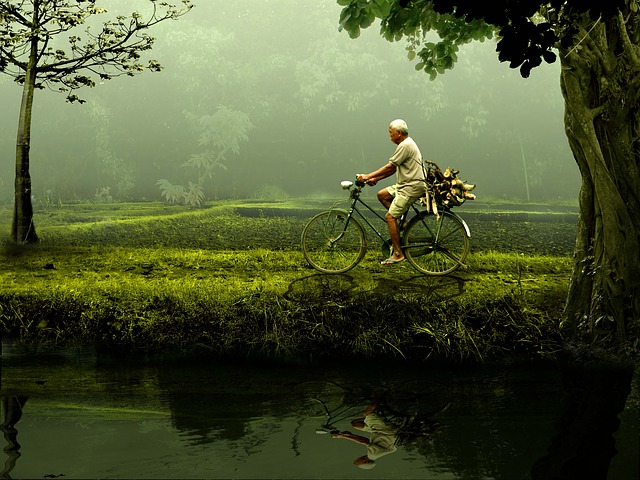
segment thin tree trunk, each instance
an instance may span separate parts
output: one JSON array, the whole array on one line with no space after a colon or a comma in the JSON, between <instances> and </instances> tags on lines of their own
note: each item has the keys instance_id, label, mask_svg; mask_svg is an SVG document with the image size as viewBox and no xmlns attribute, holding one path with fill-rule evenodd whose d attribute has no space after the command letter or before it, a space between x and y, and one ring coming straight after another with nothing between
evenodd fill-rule
<instances>
[{"instance_id":1,"label":"thin tree trunk","mask_svg":"<svg viewBox=\"0 0 640 480\"><path fill-rule=\"evenodd\" d=\"M526 197L528 203L530 200L530 194L528 176L527 168L526 159L520 133L518 133L519 141L521 152L521 158L522 158L524 178L526 190Z\"/></svg>"},{"instance_id":2,"label":"thin tree trunk","mask_svg":"<svg viewBox=\"0 0 640 480\"><path fill-rule=\"evenodd\" d=\"M29 171L30 165L30 150L31 130L32 110L37 74L36 68L38 51L38 38L35 34L31 41L30 59L26 69L20 112L16 146L15 186L14 210L11 234L14 241L20 243L32 243L38 241L33 219L32 192L31 179ZM39 5L37 1L34 5L34 13L33 24L38 25L38 11Z\"/></svg>"},{"instance_id":3,"label":"thin tree trunk","mask_svg":"<svg viewBox=\"0 0 640 480\"><path fill-rule=\"evenodd\" d=\"M29 169L30 161L30 128L34 86L25 82L21 107L16 148L16 166L14 212L12 228L12 237L14 241L21 243L31 243L38 240L33 220L32 191Z\"/></svg>"}]
</instances>

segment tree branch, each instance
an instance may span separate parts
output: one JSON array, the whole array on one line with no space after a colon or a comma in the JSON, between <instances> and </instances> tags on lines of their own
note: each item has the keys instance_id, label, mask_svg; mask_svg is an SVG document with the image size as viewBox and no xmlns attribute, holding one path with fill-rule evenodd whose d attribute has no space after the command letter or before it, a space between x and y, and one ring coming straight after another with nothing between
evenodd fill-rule
<instances>
[{"instance_id":1,"label":"tree branch","mask_svg":"<svg viewBox=\"0 0 640 480\"><path fill-rule=\"evenodd\" d=\"M171 11L159 18L157 14L157 6L154 1L154 10L148 21L144 23L139 23L136 19L130 20L128 27L120 23L120 30L118 33L122 35L117 43L110 46L105 46L102 42L113 33L105 34L105 28L115 26L114 24L105 24L102 31L97 35L92 35L92 37L98 44L98 48L93 52L77 57L50 64L39 68L39 72L51 72L62 73L71 69L87 68L88 66L95 67L112 63L106 60L93 63L89 63L97 57L102 57L106 54L116 57L133 51L150 49L150 41L152 44L153 38L143 35L134 43L127 45L128 41L137 34L154 26L165 20L176 18L181 14L187 12Z\"/></svg>"},{"instance_id":2,"label":"tree branch","mask_svg":"<svg viewBox=\"0 0 640 480\"><path fill-rule=\"evenodd\" d=\"M605 105L601 105L597 107L589 109L589 113L591 116L592 120L594 120L603 113L606 109Z\"/></svg>"},{"instance_id":3,"label":"tree branch","mask_svg":"<svg viewBox=\"0 0 640 480\"><path fill-rule=\"evenodd\" d=\"M11 2L0 2L0 15L2 26L8 27L0 42L0 67L3 73L10 75L18 82L23 81L29 65L18 61L25 56L35 54L32 50L34 40L40 42L33 71L39 80L38 88L51 87L57 83L61 85L59 91L66 92L95 84L93 74L105 79L126 75L132 76L147 68L154 71L162 69L160 65L151 59L147 66L141 63L141 53L152 49L155 39L144 31L166 20L177 19L193 8L189 0L182 0L183 8L178 8L168 3L151 0L152 10L144 21L139 13L133 12L130 17L119 15L113 20L104 22L101 29L94 35L88 27L84 30L85 42L78 36L71 36L66 51L51 46L54 37L84 24L86 19L92 15L106 12L106 10L95 8L94 1L90 0L87 8L84 1L76 3L72 0L31 0L34 10L34 20L29 21L21 10L28 1L22 0L19 6L10 6ZM18 31L14 31L11 24L23 25ZM81 75L82 70L88 71L88 75Z\"/></svg>"},{"instance_id":4,"label":"tree branch","mask_svg":"<svg viewBox=\"0 0 640 480\"><path fill-rule=\"evenodd\" d=\"M607 50L606 45L600 47L595 44L599 42L593 38L592 33L596 25L600 24L600 20L598 20L587 33L581 26L580 28L580 32L583 37L580 42L585 41L589 48L590 53L597 58L598 63L604 71L606 76L610 76L612 74L612 70L611 66L604 56L602 52ZM600 32L596 31L593 35L599 36L601 41L604 37Z\"/></svg>"},{"instance_id":5,"label":"tree branch","mask_svg":"<svg viewBox=\"0 0 640 480\"><path fill-rule=\"evenodd\" d=\"M624 45L625 51L628 55L630 60L633 64L636 69L640 67L640 58L637 53L637 49L638 47L631 42L626 26L626 22L622 13L619 10L618 15L618 20L619 28L623 45Z\"/></svg>"},{"instance_id":6,"label":"tree branch","mask_svg":"<svg viewBox=\"0 0 640 480\"><path fill-rule=\"evenodd\" d=\"M26 64L18 61L16 57L11 53L13 52L8 51L3 47L5 46L0 45L0 57L3 58L13 65L24 70L25 68L26 70Z\"/></svg>"},{"instance_id":7,"label":"tree branch","mask_svg":"<svg viewBox=\"0 0 640 480\"><path fill-rule=\"evenodd\" d=\"M15 18L18 23L25 26L29 26L29 21L24 17L20 14L16 7L11 7L4 4L3 2L0 6L0 12L3 12L12 17Z\"/></svg>"},{"instance_id":8,"label":"tree branch","mask_svg":"<svg viewBox=\"0 0 640 480\"><path fill-rule=\"evenodd\" d=\"M600 19L599 19L594 22L594 23L589 30L589 31L584 30L584 29L581 25L580 28L580 33L582 37L579 42L574 45L564 56L568 56L576 50L577 50L581 43L587 39L592 31L600 21Z\"/></svg>"},{"instance_id":9,"label":"tree branch","mask_svg":"<svg viewBox=\"0 0 640 480\"><path fill-rule=\"evenodd\" d=\"M137 42L127 46L126 42L137 32L133 31L128 33L117 43L110 47L98 47L95 51L91 53L50 64L39 68L39 71L44 73L49 72L55 72L60 73L66 71L80 69L92 64L90 62L99 57L103 57L106 55L112 55L116 57L130 50L134 50L143 43L144 38ZM97 62L92 65L106 64L111 63L106 60L101 62Z\"/></svg>"}]
</instances>

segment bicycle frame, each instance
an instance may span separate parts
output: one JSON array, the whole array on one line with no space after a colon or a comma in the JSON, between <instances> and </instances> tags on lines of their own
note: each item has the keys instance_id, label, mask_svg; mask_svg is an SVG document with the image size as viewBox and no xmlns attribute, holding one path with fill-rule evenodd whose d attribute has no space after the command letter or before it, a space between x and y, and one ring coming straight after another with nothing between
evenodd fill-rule
<instances>
[{"instance_id":1,"label":"bicycle frame","mask_svg":"<svg viewBox=\"0 0 640 480\"><path fill-rule=\"evenodd\" d=\"M351 204L347 211L349 219L356 213L382 241L382 243L386 243L388 238L378 231L378 229L371 222L358 208L358 203L359 203L381 220L382 220L386 226L387 220L376 210L363 200L360 199L360 195L362 191L362 187L356 183L356 188L351 191ZM407 210L400 218L400 225L402 225L406 219L409 211ZM416 214L420 213L414 204L411 206ZM349 222L345 222L345 231ZM342 235L336 239L336 241L341 239Z\"/></svg>"},{"instance_id":2,"label":"bicycle frame","mask_svg":"<svg viewBox=\"0 0 640 480\"><path fill-rule=\"evenodd\" d=\"M385 244L388 240L388 236L383 236L373 224L358 208L358 204L362 205L379 219L386 224L386 218L364 201L359 198L363 187L356 183L356 188L350 192L351 203L349 208L347 210L349 219L356 213L371 229L380 239ZM400 225L402 225L408 216L409 210L400 217ZM411 208L416 215L420 215L420 212L416 206L412 203ZM341 239L348 225L348 219L345 223L345 229L341 235L333 241L337 241ZM440 231L438 227L438 231L434 233L434 238L438 239ZM468 234L469 233L468 228L465 223L465 228ZM403 233L401 230L401 237Z\"/></svg>"},{"instance_id":3,"label":"bicycle frame","mask_svg":"<svg viewBox=\"0 0 640 480\"><path fill-rule=\"evenodd\" d=\"M335 425L340 422L357 417L362 415L367 403L364 401L347 403L334 411L329 411L325 406L325 420L316 429L316 434L326 434L337 430Z\"/></svg>"},{"instance_id":4,"label":"bicycle frame","mask_svg":"<svg viewBox=\"0 0 640 480\"><path fill-rule=\"evenodd\" d=\"M349 191L347 205L341 206L338 201L327 211L318 213L305 226L302 233L303 254L312 267L325 273L344 273L359 263L365 257L367 245L367 225L381 241L383 255L389 255L391 244L390 235L386 228L382 229L375 225L377 218L387 226L387 218L360 197L365 184L357 181L342 181L342 188ZM419 209L420 204L416 202L399 219L399 231L402 249L408 262L419 271L428 275L447 275L462 265L468 251L470 234L468 226L462 219L445 207L440 214Z\"/></svg>"}]
</instances>

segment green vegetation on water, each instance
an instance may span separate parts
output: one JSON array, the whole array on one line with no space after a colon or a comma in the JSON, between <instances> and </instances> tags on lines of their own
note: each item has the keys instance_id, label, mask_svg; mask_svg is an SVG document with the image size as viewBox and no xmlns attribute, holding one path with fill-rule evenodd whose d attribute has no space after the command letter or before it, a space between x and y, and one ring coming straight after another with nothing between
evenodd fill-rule
<instances>
[{"instance_id":1,"label":"green vegetation on water","mask_svg":"<svg viewBox=\"0 0 640 480\"><path fill-rule=\"evenodd\" d=\"M379 265L381 252L373 235L369 235L369 251L363 262L345 275L323 275L308 267L300 251L299 240L303 226L313 213L331 205L331 201L304 202L289 200L285 202L222 202L198 210L155 203L65 205L35 212L40 244L25 247L3 242L0 269L0 319L5 337L28 347L49 348L94 346L115 351L185 355L199 353L233 356L252 355L283 359L342 358L387 358L446 361L492 361L507 358L551 358L562 346L561 314L570 270L570 250L575 231L574 223L535 219L513 221L497 218L487 208L459 209L472 229L472 248L466 267L445 278L423 277L408 264L386 267ZM0 210L1 224L10 225L10 207Z\"/></svg>"}]
</instances>

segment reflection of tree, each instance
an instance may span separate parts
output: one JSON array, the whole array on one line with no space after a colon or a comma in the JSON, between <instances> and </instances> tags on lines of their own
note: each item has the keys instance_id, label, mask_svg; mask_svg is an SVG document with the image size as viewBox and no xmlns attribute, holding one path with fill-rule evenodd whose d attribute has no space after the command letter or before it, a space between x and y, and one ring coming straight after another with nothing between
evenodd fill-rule
<instances>
[{"instance_id":1,"label":"reflection of tree","mask_svg":"<svg viewBox=\"0 0 640 480\"><path fill-rule=\"evenodd\" d=\"M573 366L563 370L563 384L565 391L565 404L561 415L557 422L557 432L546 455L534 464L532 471L533 480L586 478L607 480L610 461L617 453L613 434L618 430L620 423L618 416L625 407L625 402L630 391L633 372L633 368L625 366L593 366L589 367Z\"/></svg>"},{"instance_id":2,"label":"reflection of tree","mask_svg":"<svg viewBox=\"0 0 640 480\"><path fill-rule=\"evenodd\" d=\"M267 401L273 394L264 391L265 382L255 380L257 372L245 372L239 367L230 368L225 366L213 367L190 365L188 368L158 369L158 378L163 398L170 409L173 426L183 434L190 437L192 443L198 445L206 444L221 440L230 440L238 443L238 448L258 447L270 434L258 435L251 423L253 419L268 415L269 411ZM261 428L278 429L278 425L261 425Z\"/></svg>"},{"instance_id":3,"label":"reflection of tree","mask_svg":"<svg viewBox=\"0 0 640 480\"><path fill-rule=\"evenodd\" d=\"M246 433L246 419L238 417L236 408L243 400L225 392L214 393L204 392L173 391L168 390L165 397L172 413L172 424L176 429L192 438L192 443L197 445L210 443L223 438L234 440L242 439Z\"/></svg>"},{"instance_id":4,"label":"reflection of tree","mask_svg":"<svg viewBox=\"0 0 640 480\"><path fill-rule=\"evenodd\" d=\"M501 368L499 373L480 372L456 375L456 383L451 386L452 404L443 417L450 434L438 437L435 441L417 441L404 447L438 463L446 463L459 479L492 478L498 480L521 478L569 480L574 478L606 479L611 458L616 454L613 435L619 426L618 415L624 407L631 379L632 370L597 367L585 368L577 367L563 368L561 378L556 370L541 369L513 370ZM565 399L564 409L560 410L556 406L564 393ZM553 431L554 419L557 432Z\"/></svg>"},{"instance_id":5,"label":"reflection of tree","mask_svg":"<svg viewBox=\"0 0 640 480\"><path fill-rule=\"evenodd\" d=\"M19 451L21 446L18 442L17 437L18 431L15 426L21 418L24 405L28 397L20 395L9 395L0 397L0 402L2 417L2 422L0 425L0 429L3 433L7 444L3 449L8 458L5 463L4 469L0 473L0 478L11 478L10 473L15 467L16 461L21 455Z\"/></svg>"},{"instance_id":6,"label":"reflection of tree","mask_svg":"<svg viewBox=\"0 0 640 480\"><path fill-rule=\"evenodd\" d=\"M525 399L514 385L518 382L507 373L487 375L483 374L457 377L461 384L449 386L453 403L444 415L443 420L448 426L449 435L439 436L435 442L419 441L406 446L407 450L413 450L433 462L445 462L457 478L469 480L483 478L510 480L517 478L527 478L529 465L522 463L529 451L535 451L538 446L539 431L523 431L522 419L527 414L523 410L514 418L507 418L506 410L511 402L518 403Z\"/></svg>"}]
</instances>

